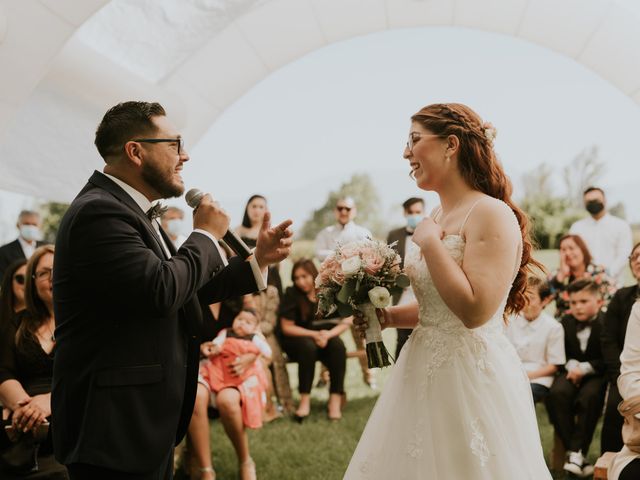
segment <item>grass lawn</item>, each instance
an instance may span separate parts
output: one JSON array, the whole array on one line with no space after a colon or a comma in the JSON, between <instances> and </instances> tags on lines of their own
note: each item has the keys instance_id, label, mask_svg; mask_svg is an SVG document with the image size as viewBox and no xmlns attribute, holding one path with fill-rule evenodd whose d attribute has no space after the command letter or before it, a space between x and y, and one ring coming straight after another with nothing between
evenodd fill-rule
<instances>
[{"instance_id":1,"label":"grass lawn","mask_svg":"<svg viewBox=\"0 0 640 480\"><path fill-rule=\"evenodd\" d=\"M258 478L262 480L335 480L341 479L379 393L372 390L362 382L358 360L348 359L346 386L349 399L343 413L343 420L338 423L327 421L325 408L328 392L326 388L313 390L312 414L303 424L297 424L289 418L283 418L265 426L260 430L250 431L250 443L252 455L257 465ZM218 479L237 479L237 463L234 451L218 420L213 420L211 426L212 456ZM553 444L553 431L543 406L537 405L537 415L545 457L549 462L549 453ZM600 424L596 431L588 458L594 463L599 453ZM290 363L289 368L292 388L297 388L297 366ZM385 342L390 348L395 346L395 331L384 331ZM380 388L389 375L390 368L377 371ZM350 350L353 345L349 331L343 337ZM561 474L553 478L565 478ZM437 480L459 480L455 479L432 479ZM178 480L185 477L177 476Z\"/></svg>"},{"instance_id":2,"label":"grass lawn","mask_svg":"<svg viewBox=\"0 0 640 480\"><path fill-rule=\"evenodd\" d=\"M343 420L337 423L329 422L326 418L325 408L328 392L326 388L313 390L312 414L301 426L288 418L283 418L265 426L260 430L250 432L251 453L257 465L258 476L262 480L287 480L291 479L320 480L341 479L380 391L373 391L362 382L360 369L356 359L348 359L346 389L349 399L343 414ZM219 479L237 478L237 463L233 449L218 420L211 422L212 453L215 467ZM553 431L543 406L537 405L537 414L543 448L548 463L553 442ZM535 257L552 271L558 263L558 252L554 250L537 251ZM600 425L598 425L588 458L594 464L600 449ZM294 248L294 259L312 254L312 246L307 242L300 242L299 248ZM393 349L395 345L395 331L384 331L385 344ZM282 264L281 273L285 284L289 284L291 262ZM297 365L290 363L289 368L292 388L297 388ZM378 381L381 389L391 369L378 371ZM354 349L350 333L346 332L343 336L349 350ZM428 479L433 480L459 480L455 479ZM565 478L561 473L557 478Z\"/></svg>"}]
</instances>

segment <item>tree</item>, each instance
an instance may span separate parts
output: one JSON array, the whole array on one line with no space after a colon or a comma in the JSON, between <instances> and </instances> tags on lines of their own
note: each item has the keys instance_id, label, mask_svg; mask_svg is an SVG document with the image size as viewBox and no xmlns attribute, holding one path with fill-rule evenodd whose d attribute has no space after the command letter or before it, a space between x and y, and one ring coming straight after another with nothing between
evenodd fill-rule
<instances>
[{"instance_id":1,"label":"tree","mask_svg":"<svg viewBox=\"0 0 640 480\"><path fill-rule=\"evenodd\" d=\"M323 206L315 210L303 226L301 230L301 238L313 240L322 229L335 223L334 207L339 198L349 196L355 200L357 208L357 223L369 228L375 236L379 236L385 232L385 226L380 214L380 200L377 192L368 174L354 174L348 182L342 184L337 190L330 192Z\"/></svg>"},{"instance_id":2,"label":"tree","mask_svg":"<svg viewBox=\"0 0 640 480\"><path fill-rule=\"evenodd\" d=\"M43 220L42 224L43 236L43 240L50 243L54 243L61 220L68 208L70 204L55 202L48 202L40 205L40 210Z\"/></svg>"},{"instance_id":3,"label":"tree","mask_svg":"<svg viewBox=\"0 0 640 480\"><path fill-rule=\"evenodd\" d=\"M573 206L581 209L583 205L583 193L586 188L595 185L605 171L605 163L599 159L599 150L596 145L582 151L573 159L571 163L564 168L563 177L567 193L567 197Z\"/></svg>"}]
</instances>

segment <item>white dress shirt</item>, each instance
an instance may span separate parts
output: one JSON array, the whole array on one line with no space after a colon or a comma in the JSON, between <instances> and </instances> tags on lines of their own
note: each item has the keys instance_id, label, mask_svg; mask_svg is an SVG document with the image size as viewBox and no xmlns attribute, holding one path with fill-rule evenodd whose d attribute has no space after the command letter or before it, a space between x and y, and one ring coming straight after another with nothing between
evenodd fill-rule
<instances>
[{"instance_id":1,"label":"white dress shirt","mask_svg":"<svg viewBox=\"0 0 640 480\"><path fill-rule=\"evenodd\" d=\"M625 338L624 347L620 357L621 363L620 375L617 381L620 394L624 400L640 395L640 299L634 304L629 318ZM614 459L608 473L609 480L617 480L623 468L636 458L640 458L640 454L634 452L624 446ZM639 413L636 417L640 417Z\"/></svg>"},{"instance_id":2,"label":"white dress shirt","mask_svg":"<svg viewBox=\"0 0 640 480\"><path fill-rule=\"evenodd\" d=\"M338 243L344 245L353 241L360 241L369 238L373 238L371 232L367 229L352 221L344 225L338 224L327 227L320 232L316 239L316 256L321 262L333 253Z\"/></svg>"},{"instance_id":3,"label":"white dress shirt","mask_svg":"<svg viewBox=\"0 0 640 480\"><path fill-rule=\"evenodd\" d=\"M32 256L36 248L36 242L34 241L30 243L25 240L21 237L17 237L20 245L27 260Z\"/></svg>"},{"instance_id":4,"label":"white dress shirt","mask_svg":"<svg viewBox=\"0 0 640 480\"><path fill-rule=\"evenodd\" d=\"M565 365L564 330L559 322L543 311L536 319L529 321L521 314L512 317L505 333L516 349L524 367L527 372L534 371L548 365ZM553 382L553 375L531 379L531 383L536 383L550 388Z\"/></svg>"},{"instance_id":5,"label":"white dress shirt","mask_svg":"<svg viewBox=\"0 0 640 480\"><path fill-rule=\"evenodd\" d=\"M612 277L616 279L620 285L624 283L624 272L632 246L632 233L629 224L623 220L607 213L597 221L591 216L575 222L570 229L570 233L578 235L585 241L593 258L593 263L605 266Z\"/></svg>"},{"instance_id":6,"label":"white dress shirt","mask_svg":"<svg viewBox=\"0 0 640 480\"><path fill-rule=\"evenodd\" d=\"M144 214L152 207L152 202L148 200L146 196L118 178L108 174L100 172L121 187L134 201L141 209ZM253 273L259 290L265 290L267 281L267 270L261 271L259 266L253 255L249 259L251 267ZM198 233L204 235L212 241L219 253L224 265L228 265L226 255L220 246L216 238L211 233L201 229L194 229L193 233ZM171 254L160 231L160 224L157 218L151 221L154 229L168 258L171 258Z\"/></svg>"}]
</instances>

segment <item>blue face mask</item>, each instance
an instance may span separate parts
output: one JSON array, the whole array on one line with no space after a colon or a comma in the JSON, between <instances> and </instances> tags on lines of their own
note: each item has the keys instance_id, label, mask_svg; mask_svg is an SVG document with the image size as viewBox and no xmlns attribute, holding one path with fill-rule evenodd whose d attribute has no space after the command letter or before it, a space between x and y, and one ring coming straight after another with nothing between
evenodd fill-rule
<instances>
[{"instance_id":1,"label":"blue face mask","mask_svg":"<svg viewBox=\"0 0 640 480\"><path fill-rule=\"evenodd\" d=\"M19 230L21 235L23 239L29 242L36 241L41 239L41 235L39 227L32 225L20 225Z\"/></svg>"},{"instance_id":2,"label":"blue face mask","mask_svg":"<svg viewBox=\"0 0 640 480\"><path fill-rule=\"evenodd\" d=\"M423 219L423 215L419 214L413 214L415 215L410 215L406 217L407 227L412 228L410 229L415 229L417 226L422 220Z\"/></svg>"},{"instance_id":3,"label":"blue face mask","mask_svg":"<svg viewBox=\"0 0 640 480\"><path fill-rule=\"evenodd\" d=\"M175 236L179 236L182 231L182 220L178 218L174 218L176 219L171 219L167 221L167 226L166 230L170 235Z\"/></svg>"}]
</instances>

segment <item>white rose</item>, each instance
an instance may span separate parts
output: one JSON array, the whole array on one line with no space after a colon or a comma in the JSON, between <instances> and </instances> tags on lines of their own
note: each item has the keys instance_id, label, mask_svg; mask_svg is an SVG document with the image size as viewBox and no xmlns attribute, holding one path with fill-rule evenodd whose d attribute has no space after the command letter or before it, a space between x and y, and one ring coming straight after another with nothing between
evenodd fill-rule
<instances>
[{"instance_id":1,"label":"white rose","mask_svg":"<svg viewBox=\"0 0 640 480\"><path fill-rule=\"evenodd\" d=\"M384 287L379 286L372 289L368 292L369 298L374 307L379 308L384 308L389 305L391 298L389 291Z\"/></svg>"},{"instance_id":2,"label":"white rose","mask_svg":"<svg viewBox=\"0 0 640 480\"><path fill-rule=\"evenodd\" d=\"M358 256L354 256L347 259L341 262L341 268L346 278L351 277L357 274L362 266L362 262Z\"/></svg>"}]
</instances>

